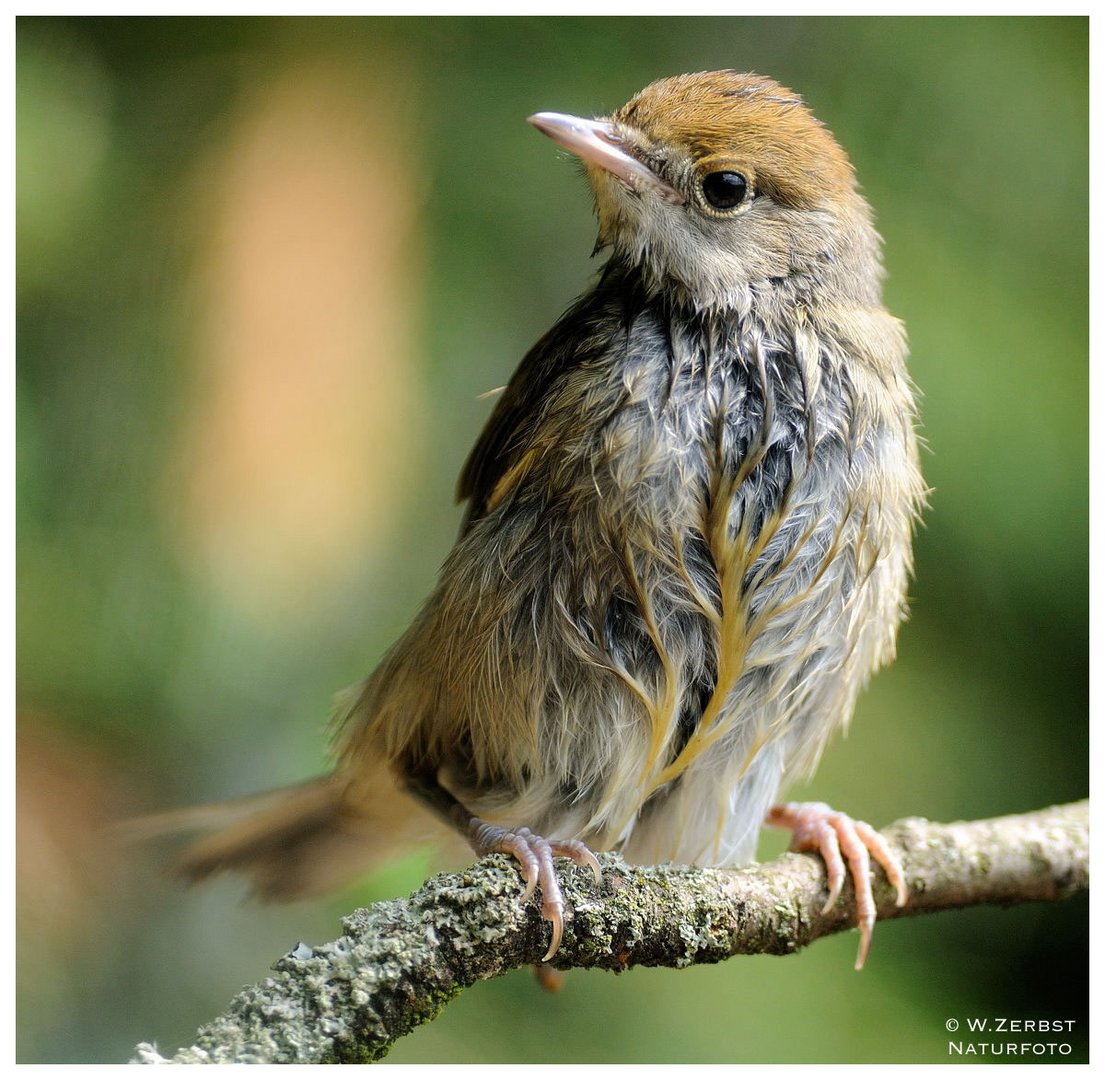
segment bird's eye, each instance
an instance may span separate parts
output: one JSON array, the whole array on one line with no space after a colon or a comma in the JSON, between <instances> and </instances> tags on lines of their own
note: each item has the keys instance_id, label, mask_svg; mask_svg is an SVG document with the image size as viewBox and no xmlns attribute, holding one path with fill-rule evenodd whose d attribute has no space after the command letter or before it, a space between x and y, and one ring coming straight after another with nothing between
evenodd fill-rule
<instances>
[{"instance_id":1,"label":"bird's eye","mask_svg":"<svg viewBox=\"0 0 1105 1080\"><path fill-rule=\"evenodd\" d=\"M701 182L703 195L710 206L718 210L732 210L744 201L748 192L748 184L746 179L741 173L730 171L718 171L706 175Z\"/></svg>"}]
</instances>

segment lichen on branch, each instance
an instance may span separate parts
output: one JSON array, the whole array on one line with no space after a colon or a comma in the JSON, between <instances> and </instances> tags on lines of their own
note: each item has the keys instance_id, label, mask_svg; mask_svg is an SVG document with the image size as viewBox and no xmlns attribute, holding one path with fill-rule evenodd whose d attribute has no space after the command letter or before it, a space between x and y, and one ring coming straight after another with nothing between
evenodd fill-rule
<instances>
[{"instance_id":1,"label":"lichen on branch","mask_svg":"<svg viewBox=\"0 0 1105 1080\"><path fill-rule=\"evenodd\" d=\"M407 899L381 902L345 917L342 937L318 947L301 944L275 963L273 976L238 993L225 1014L201 1028L193 1045L166 1059L147 1042L136 1048L135 1063L294 1063L365 1062L384 1058L394 1041L433 1017L463 988L540 960L548 946L548 929L534 900L523 904L517 868L504 856L488 856L463 872L436 875ZM563 890L573 912L554 967L620 970L636 965L678 967L717 962L738 954L786 954L856 924L850 884L832 911L822 914L828 888L822 861L809 855L787 854L770 863L736 870L683 867L632 867L610 854L601 856L604 882L597 887L590 873L561 860ZM982 821L937 824L918 818L905 819L881 831L902 862L911 893L901 909L880 871L874 888L880 920L976 904L1006 905L1031 900L1059 900L1089 888L1088 801Z\"/></svg>"}]
</instances>

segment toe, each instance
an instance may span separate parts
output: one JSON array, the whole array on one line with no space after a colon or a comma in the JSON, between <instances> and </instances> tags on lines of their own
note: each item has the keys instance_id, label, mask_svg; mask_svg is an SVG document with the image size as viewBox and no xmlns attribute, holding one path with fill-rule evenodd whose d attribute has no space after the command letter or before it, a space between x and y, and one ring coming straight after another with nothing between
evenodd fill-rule
<instances>
[{"instance_id":1,"label":"toe","mask_svg":"<svg viewBox=\"0 0 1105 1080\"><path fill-rule=\"evenodd\" d=\"M830 898L821 912L827 915L839 897L845 876L845 865L854 885L858 926L861 938L856 964L857 970L863 967L869 953L877 912L870 873L872 856L883 869L890 884L896 889L896 905L903 906L909 896L901 864L880 834L868 824L832 810L825 804L790 803L772 808L767 817L768 824L791 829L793 834L791 849L797 851L818 852L826 864Z\"/></svg>"},{"instance_id":2,"label":"toe","mask_svg":"<svg viewBox=\"0 0 1105 1080\"><path fill-rule=\"evenodd\" d=\"M549 948L541 962L545 963L557 953L563 936L565 906L554 863L554 855L566 856L579 865L589 867L597 883L602 881L602 870L597 858L582 842L575 840L549 842L526 827L510 830L483 822L473 816L468 826L469 837L477 854L501 853L510 855L518 861L526 884L521 900L528 901L540 885L542 900L542 916L551 926L552 936Z\"/></svg>"},{"instance_id":3,"label":"toe","mask_svg":"<svg viewBox=\"0 0 1105 1080\"><path fill-rule=\"evenodd\" d=\"M896 889L896 906L903 907L908 899L908 889L900 862L890 849L882 835L864 821L856 821L855 826L857 833L865 846L883 869L889 882Z\"/></svg>"},{"instance_id":4,"label":"toe","mask_svg":"<svg viewBox=\"0 0 1105 1080\"><path fill-rule=\"evenodd\" d=\"M581 842L576 840L568 841L555 841L550 844L553 854L569 858L578 865L589 867L597 884L602 884L602 869L595 855Z\"/></svg>"},{"instance_id":5,"label":"toe","mask_svg":"<svg viewBox=\"0 0 1105 1080\"><path fill-rule=\"evenodd\" d=\"M838 839L840 850L850 870L857 897L857 908L861 917L874 914L875 908L870 878L870 859L868 850L858 835L854 821L841 813L831 825Z\"/></svg>"},{"instance_id":6,"label":"toe","mask_svg":"<svg viewBox=\"0 0 1105 1080\"><path fill-rule=\"evenodd\" d=\"M816 841L812 841L805 850L817 850L825 861L829 891L828 899L822 910L822 914L826 914L832 910L840 896L845 878L845 866L837 833L830 823L824 823L818 832Z\"/></svg>"}]
</instances>

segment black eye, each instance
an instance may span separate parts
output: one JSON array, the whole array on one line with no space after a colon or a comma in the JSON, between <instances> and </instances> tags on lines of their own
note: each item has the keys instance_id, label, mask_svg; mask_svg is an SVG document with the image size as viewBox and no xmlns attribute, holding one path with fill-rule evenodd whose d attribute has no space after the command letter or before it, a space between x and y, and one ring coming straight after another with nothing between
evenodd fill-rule
<instances>
[{"instance_id":1,"label":"black eye","mask_svg":"<svg viewBox=\"0 0 1105 1080\"><path fill-rule=\"evenodd\" d=\"M714 208L720 210L727 210L735 208L745 199L748 191L748 185L744 176L740 173L728 171L721 171L707 174L702 181L702 191L707 202Z\"/></svg>"}]
</instances>

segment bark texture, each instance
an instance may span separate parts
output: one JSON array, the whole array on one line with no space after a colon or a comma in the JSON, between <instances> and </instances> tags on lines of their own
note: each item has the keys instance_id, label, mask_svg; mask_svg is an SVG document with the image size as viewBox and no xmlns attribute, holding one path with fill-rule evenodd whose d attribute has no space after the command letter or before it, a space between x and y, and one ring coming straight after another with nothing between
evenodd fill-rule
<instances>
[{"instance_id":1,"label":"bark texture","mask_svg":"<svg viewBox=\"0 0 1105 1080\"><path fill-rule=\"evenodd\" d=\"M200 1029L194 1044L167 1058L146 1042L137 1047L134 1063L320 1063L376 1061L385 1056L394 1041L434 1016L463 988L540 960L548 944L548 925L542 921L536 900L522 904L520 877L511 859L490 855L463 872L435 876L407 899L382 902L345 917L340 938L319 946L300 945L275 963L273 976L238 993L224 1014ZM855 924L850 883L834 909L822 915L828 889L821 858L789 853L770 863L737 870L629 866L614 855L600 855L605 881L597 887L590 873L560 860L562 885L573 914L553 966L563 969L598 967L617 971L636 965L679 967L717 962L737 954L787 954ZM1088 801L1028 813L978 821L938 824L919 818L904 819L881 831L902 861L910 891L909 903L899 909L881 871L876 871L875 890L880 920L976 904L1008 905L1031 900L1057 901L1089 888Z\"/></svg>"}]
</instances>

